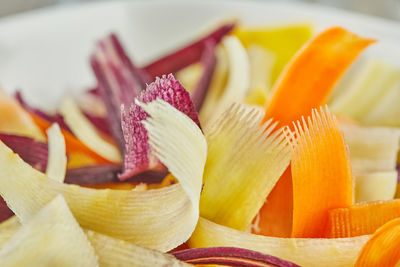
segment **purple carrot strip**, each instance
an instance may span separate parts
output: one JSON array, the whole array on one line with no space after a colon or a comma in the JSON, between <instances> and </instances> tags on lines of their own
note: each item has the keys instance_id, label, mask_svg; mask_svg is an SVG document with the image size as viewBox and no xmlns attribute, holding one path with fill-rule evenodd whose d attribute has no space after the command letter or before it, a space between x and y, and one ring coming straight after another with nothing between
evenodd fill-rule
<instances>
[{"instance_id":1,"label":"purple carrot strip","mask_svg":"<svg viewBox=\"0 0 400 267\"><path fill-rule=\"evenodd\" d=\"M122 180L126 180L142 172L152 170L161 171L166 169L157 158L154 152L148 143L148 137L147 132L142 123L148 116L141 107L134 104L126 108L122 105L122 127L126 144L124 162L124 172L118 177ZM200 126L197 113L191 100L189 94L177 80L170 74L161 78L157 78L155 82L151 83L141 94L138 98L139 101L147 103L159 98L167 102L188 116Z\"/></svg>"},{"instance_id":2,"label":"purple carrot strip","mask_svg":"<svg viewBox=\"0 0 400 267\"><path fill-rule=\"evenodd\" d=\"M51 123L58 123L60 127L61 128L67 131L71 132L68 126L63 119L63 117L59 114L50 115L37 108L35 108L29 105L24 99L21 93L22 92L17 91L14 96L15 98L24 109Z\"/></svg>"},{"instance_id":3,"label":"purple carrot strip","mask_svg":"<svg viewBox=\"0 0 400 267\"><path fill-rule=\"evenodd\" d=\"M14 213L10 210L6 203L3 199L4 198L0 197L0 223L6 220L11 217Z\"/></svg>"},{"instance_id":4,"label":"purple carrot strip","mask_svg":"<svg viewBox=\"0 0 400 267\"><path fill-rule=\"evenodd\" d=\"M153 80L151 76L143 69L141 69L135 66L125 51L119 39L114 32L110 35L110 39L116 51L120 58L124 63L126 67L130 70L132 76L134 76L141 85L141 89L146 87L146 82L150 82L149 83Z\"/></svg>"},{"instance_id":5,"label":"purple carrot strip","mask_svg":"<svg viewBox=\"0 0 400 267\"><path fill-rule=\"evenodd\" d=\"M66 174L65 183L83 185L93 185L109 183L121 183L117 176L117 175L121 170L121 165L102 164L104 165L96 165L80 167L68 169ZM134 182L152 184L160 183L163 179L168 173L164 171L162 172L153 171L149 171L137 175L123 182Z\"/></svg>"},{"instance_id":6,"label":"purple carrot strip","mask_svg":"<svg viewBox=\"0 0 400 267\"><path fill-rule=\"evenodd\" d=\"M98 82L98 91L105 104L107 112L107 118L110 130L121 152L124 151L125 144L121 127L120 106L123 104L130 105L138 94L144 89L145 83L143 79L144 73L134 66L132 62L127 55L124 50L116 35L111 35L98 43L95 53L91 57L91 65Z\"/></svg>"},{"instance_id":7,"label":"purple carrot strip","mask_svg":"<svg viewBox=\"0 0 400 267\"><path fill-rule=\"evenodd\" d=\"M193 102L197 111L199 111L203 103L210 85L214 72L216 64L215 45L216 44L212 41L205 43L205 48L201 60L203 67L203 73L198 82L193 92L192 99Z\"/></svg>"},{"instance_id":8,"label":"purple carrot strip","mask_svg":"<svg viewBox=\"0 0 400 267\"><path fill-rule=\"evenodd\" d=\"M144 67L144 71L145 70L154 78L161 75L169 73L174 73L200 60L207 43L211 41L217 44L221 41L223 37L233 30L236 24L237 23L228 23L221 26L206 36L192 43L169 54L155 61Z\"/></svg>"},{"instance_id":9,"label":"purple carrot strip","mask_svg":"<svg viewBox=\"0 0 400 267\"><path fill-rule=\"evenodd\" d=\"M213 247L209 248L200 248L188 249L175 252L171 253L179 260L194 264L219 264L227 266L242 266L246 267L261 266L294 267L299 265L283 260L273 256L250 250L240 248L230 247Z\"/></svg>"},{"instance_id":10,"label":"purple carrot strip","mask_svg":"<svg viewBox=\"0 0 400 267\"><path fill-rule=\"evenodd\" d=\"M156 184L161 183L168 173L166 170L156 171L155 171L149 170L151 171L146 171L138 174L126 180L123 181L126 182L133 182L151 184Z\"/></svg>"},{"instance_id":11,"label":"purple carrot strip","mask_svg":"<svg viewBox=\"0 0 400 267\"><path fill-rule=\"evenodd\" d=\"M46 170L48 154L48 148L47 144L40 142L28 137L14 135L4 134L0 134L0 140L21 157L22 159L33 167L43 172Z\"/></svg>"},{"instance_id":12,"label":"purple carrot strip","mask_svg":"<svg viewBox=\"0 0 400 267\"><path fill-rule=\"evenodd\" d=\"M104 75L102 68L98 60L93 57L92 56L91 61L92 68L96 75L99 85L99 93L104 101L107 112L107 119L109 127L116 142L120 150L122 145L124 145L122 131L120 121L120 112L116 110L117 105L118 107L119 102L114 95L109 85L107 80Z\"/></svg>"},{"instance_id":13,"label":"purple carrot strip","mask_svg":"<svg viewBox=\"0 0 400 267\"><path fill-rule=\"evenodd\" d=\"M103 164L105 165L97 165L80 167L76 168L72 168L68 169L66 174L65 183L73 184L86 185L93 185L106 183L110 183L119 181L117 178L117 174L122 170L120 165Z\"/></svg>"}]
</instances>

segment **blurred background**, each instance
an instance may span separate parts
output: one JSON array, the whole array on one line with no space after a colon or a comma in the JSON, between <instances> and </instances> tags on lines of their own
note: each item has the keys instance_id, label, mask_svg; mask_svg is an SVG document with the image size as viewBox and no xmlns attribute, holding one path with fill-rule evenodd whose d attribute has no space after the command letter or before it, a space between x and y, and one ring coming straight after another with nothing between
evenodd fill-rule
<instances>
[{"instance_id":1,"label":"blurred background","mask_svg":"<svg viewBox=\"0 0 400 267\"><path fill-rule=\"evenodd\" d=\"M400 20L400 0L284 0L289 2L296 1L312 3L350 10L394 20ZM97 1L95 0L0 0L0 17L2 17L42 7L54 5L62 5L81 2ZM231 0L234 1L247 1L245 0ZM260 1L270 1L268 0L257 0Z\"/></svg>"}]
</instances>

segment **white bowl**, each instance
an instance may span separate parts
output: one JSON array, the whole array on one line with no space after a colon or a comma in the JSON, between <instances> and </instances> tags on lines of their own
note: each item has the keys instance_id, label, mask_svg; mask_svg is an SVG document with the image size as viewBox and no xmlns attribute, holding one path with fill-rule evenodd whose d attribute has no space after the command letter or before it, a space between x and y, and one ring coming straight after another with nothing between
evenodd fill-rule
<instances>
[{"instance_id":1,"label":"white bowl","mask_svg":"<svg viewBox=\"0 0 400 267\"><path fill-rule=\"evenodd\" d=\"M245 1L158 1L118 2L109 2L95 2L76 5L66 5L43 9L0 20L0 83L5 90L11 92L20 88L31 103L47 108L52 108L66 91L73 93L89 88L95 84L94 78L89 66L88 59L95 41L113 30L119 34L135 62L142 64L169 50L197 36L200 30L213 21L231 15L238 16L244 24L257 25L275 24L299 21L313 21L319 29L334 25L341 25L359 34L379 39L379 43L368 49L368 53L399 65L400 61L400 23L330 8L293 2Z\"/></svg>"}]
</instances>

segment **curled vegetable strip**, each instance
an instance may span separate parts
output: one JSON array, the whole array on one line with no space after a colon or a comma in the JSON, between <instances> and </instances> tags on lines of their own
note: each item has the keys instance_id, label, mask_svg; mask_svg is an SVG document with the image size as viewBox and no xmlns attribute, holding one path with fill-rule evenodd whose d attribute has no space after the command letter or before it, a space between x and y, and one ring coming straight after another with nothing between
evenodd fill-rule
<instances>
[{"instance_id":1,"label":"curled vegetable strip","mask_svg":"<svg viewBox=\"0 0 400 267\"><path fill-rule=\"evenodd\" d=\"M372 266L379 266L384 267L399 266L400 260L400 217L387 223L381 227L375 232L362 249L356 262L355 267Z\"/></svg>"},{"instance_id":2,"label":"curled vegetable strip","mask_svg":"<svg viewBox=\"0 0 400 267\"><path fill-rule=\"evenodd\" d=\"M395 169L395 171L379 172L375 172L367 174L361 175L356 176L355 198L357 203L368 201L389 200L393 199L395 195L397 187L398 179L398 173Z\"/></svg>"},{"instance_id":3,"label":"curled vegetable strip","mask_svg":"<svg viewBox=\"0 0 400 267\"><path fill-rule=\"evenodd\" d=\"M223 246L236 247L248 249L271 255L297 264L301 266L308 266L345 267L353 265L361 248L367 241L370 236L362 236L351 238L329 239L309 238L281 238L256 235L232 229L212 222L201 217L195 231L189 241L189 247L208 247Z\"/></svg>"},{"instance_id":4,"label":"curled vegetable strip","mask_svg":"<svg viewBox=\"0 0 400 267\"><path fill-rule=\"evenodd\" d=\"M356 125L341 125L340 128L344 136L345 141L349 148L351 164L356 183L355 190L355 196L356 202L369 201L386 200L393 199L396 191L397 183L397 173L396 166L397 156L399 149L400 132L398 129L386 127L368 127Z\"/></svg>"},{"instance_id":5,"label":"curled vegetable strip","mask_svg":"<svg viewBox=\"0 0 400 267\"><path fill-rule=\"evenodd\" d=\"M55 263L59 266L98 266L97 258L92 247L70 211L63 197L59 195L45 206L34 216L21 227L4 245L0 251L0 266L49 266Z\"/></svg>"},{"instance_id":6,"label":"curled vegetable strip","mask_svg":"<svg viewBox=\"0 0 400 267\"><path fill-rule=\"evenodd\" d=\"M0 248L2 248L5 243L20 229L21 225L19 222L17 217L15 216L13 216L0 223Z\"/></svg>"},{"instance_id":7,"label":"curled vegetable strip","mask_svg":"<svg viewBox=\"0 0 400 267\"><path fill-rule=\"evenodd\" d=\"M331 238L337 238L358 236L373 233L380 227L391 220L400 217L400 199L394 199L396 200L369 202L359 203L346 208L339 208L330 210L326 233L326 237Z\"/></svg>"},{"instance_id":8,"label":"curled vegetable strip","mask_svg":"<svg viewBox=\"0 0 400 267\"><path fill-rule=\"evenodd\" d=\"M201 183L206 156L206 142L198 126L185 115L171 106L160 101L146 105L142 104L152 119L145 124L149 131L150 142L160 159L177 179L179 183L174 185L154 190L142 191L99 189L84 188L79 186L63 184L52 180L28 165L2 143L0 143L0 194L22 222L26 221L58 194L63 194L74 216L82 227L108 235L112 237L134 242L136 244L164 251L168 251L186 241L194 230L198 217L198 203L200 195Z\"/></svg>"},{"instance_id":9,"label":"curled vegetable strip","mask_svg":"<svg viewBox=\"0 0 400 267\"><path fill-rule=\"evenodd\" d=\"M98 257L99 266L103 267L122 266L133 266L137 267L158 266L169 266L174 267L185 266L189 266L189 265L176 259L176 258L169 254L163 254L158 251L138 246L128 242L90 231L86 231L87 236L92 245L93 246Z\"/></svg>"},{"instance_id":10,"label":"curled vegetable strip","mask_svg":"<svg viewBox=\"0 0 400 267\"><path fill-rule=\"evenodd\" d=\"M247 50L250 64L250 89L248 94L245 99L246 103L251 104L264 106L266 103L268 95L271 85L271 76L274 65L276 58L275 54L268 50L258 45L250 45Z\"/></svg>"},{"instance_id":11,"label":"curled vegetable strip","mask_svg":"<svg viewBox=\"0 0 400 267\"><path fill-rule=\"evenodd\" d=\"M383 127L370 127L355 125L341 125L340 128L344 136L345 141L349 148L350 154L350 158L353 172L356 176L360 174L375 172L379 172L394 171L396 167L397 155L399 150L400 130L395 128Z\"/></svg>"},{"instance_id":12,"label":"curled vegetable strip","mask_svg":"<svg viewBox=\"0 0 400 267\"><path fill-rule=\"evenodd\" d=\"M333 208L348 207L353 204L353 181L349 157L347 148L345 144L336 119L329 111L327 107L324 110L321 106L320 110L312 109L312 115L306 119L303 117L302 122L293 123L295 130L291 133L292 137L291 144L292 151L291 166L293 185L293 218L292 237L323 237L325 228L328 221L328 211Z\"/></svg>"},{"instance_id":13,"label":"curled vegetable strip","mask_svg":"<svg viewBox=\"0 0 400 267\"><path fill-rule=\"evenodd\" d=\"M199 248L189 249L178 251L173 253L175 257L188 263L199 265L197 264L214 264L228 266L257 267L269 267L273 266L278 267L299 267L296 264L277 258L273 256L267 255L254 251L245 249L230 247L213 247L209 248Z\"/></svg>"},{"instance_id":14,"label":"curled vegetable strip","mask_svg":"<svg viewBox=\"0 0 400 267\"><path fill-rule=\"evenodd\" d=\"M98 258L99 266L105 267L112 266L135 266L139 267L154 266L188 266L187 264L179 261L171 255L161 253L157 251L145 248L135 245L132 243L117 239L95 232L89 230L85 230L86 236L93 248ZM0 224L0 248L14 235L21 229L21 225L15 216L14 217ZM53 212L63 213L66 212L70 213L65 204L53 209ZM50 219L48 220L52 223L53 217L58 218L57 214L50 214ZM73 224L76 224L75 219ZM71 221L66 222L71 224ZM39 231L42 229L36 229Z\"/></svg>"},{"instance_id":15,"label":"curled vegetable strip","mask_svg":"<svg viewBox=\"0 0 400 267\"><path fill-rule=\"evenodd\" d=\"M23 136L3 134L0 134L0 140L21 157L24 161L28 163L33 167L43 172L45 172L48 159L48 145L43 142L37 141L31 138Z\"/></svg>"},{"instance_id":16,"label":"curled vegetable strip","mask_svg":"<svg viewBox=\"0 0 400 267\"><path fill-rule=\"evenodd\" d=\"M60 128L56 122L47 130L48 142L48 160L46 170L46 174L48 177L57 181L63 182L65 177L67 165L67 161L65 144L65 140L63 135L60 130Z\"/></svg>"},{"instance_id":17,"label":"curled vegetable strip","mask_svg":"<svg viewBox=\"0 0 400 267\"><path fill-rule=\"evenodd\" d=\"M290 162L290 150L281 129L273 132L277 123L273 123L269 120L260 127L263 114L254 108L246 108L239 104L234 104L227 111L223 113L217 121L205 130L206 139L208 143L208 155L204 173L204 186L200 206L201 216L220 224L240 230L246 230L249 226L263 204L267 196Z\"/></svg>"},{"instance_id":18,"label":"curled vegetable strip","mask_svg":"<svg viewBox=\"0 0 400 267\"><path fill-rule=\"evenodd\" d=\"M227 57L226 52L221 46L217 46L215 50L216 59L216 64L212 79L201 109L200 111L199 118L201 122L201 125L205 125L215 116L214 112L215 108L218 104L218 100L219 100L225 88L228 74L228 61Z\"/></svg>"},{"instance_id":19,"label":"curled vegetable strip","mask_svg":"<svg viewBox=\"0 0 400 267\"><path fill-rule=\"evenodd\" d=\"M118 148L106 141L97 133L95 128L82 113L79 108L74 101L70 98L65 98L61 104L60 111L66 123L72 131L78 138L82 142L95 152L106 159L115 162L120 162L122 161L120 152L119 152Z\"/></svg>"},{"instance_id":20,"label":"curled vegetable strip","mask_svg":"<svg viewBox=\"0 0 400 267\"><path fill-rule=\"evenodd\" d=\"M220 99L216 110L214 114L218 115L235 102L241 102L245 97L249 88L250 74L250 65L247 53L243 46L237 38L232 36L230 36L223 39L223 44L226 49L228 57L229 65L229 74L227 84L223 94Z\"/></svg>"},{"instance_id":21,"label":"curled vegetable strip","mask_svg":"<svg viewBox=\"0 0 400 267\"><path fill-rule=\"evenodd\" d=\"M161 76L167 73L174 73L200 60L207 43L212 42L218 44L223 38L226 35L233 30L236 25L236 20L229 20L224 23L217 28L200 39L193 42L188 45L176 50L153 62L143 68L146 71L153 77Z\"/></svg>"},{"instance_id":22,"label":"curled vegetable strip","mask_svg":"<svg viewBox=\"0 0 400 267\"><path fill-rule=\"evenodd\" d=\"M141 122L148 117L141 107L134 105L127 106L121 105L122 121L122 128L125 140L124 171L119 177L120 180L124 180L141 173L145 171L164 171L165 167L161 163L152 150L148 143L148 134ZM181 84L176 80L172 74L167 75L169 76L164 75L160 78L158 78L152 83L148 85L145 91L143 91L137 99L141 102L145 103L150 102L158 98L167 102L180 111L188 116L200 126L197 115L189 94Z\"/></svg>"},{"instance_id":23,"label":"curled vegetable strip","mask_svg":"<svg viewBox=\"0 0 400 267\"><path fill-rule=\"evenodd\" d=\"M163 100L158 99L147 104L136 101L136 104L142 107L151 117L143 122L149 136L149 142L155 151L157 156L169 170L178 180L192 203L193 218L193 228L196 225L199 214L199 202L204 168L207 156L207 144L201 130L193 120ZM181 161L182 159L174 155L179 155L187 157L191 160ZM195 151L198 153L198 158L194 159L194 155L189 153ZM185 177L194 177L191 179L182 179Z\"/></svg>"},{"instance_id":24,"label":"curled vegetable strip","mask_svg":"<svg viewBox=\"0 0 400 267\"><path fill-rule=\"evenodd\" d=\"M387 100L387 96L398 98L398 94L393 95L393 89L397 92L400 85L400 69L397 67L376 58L368 58L345 75L343 81L335 88L336 94L332 99L330 104L333 111L337 114L355 119L369 125L376 125L399 126L398 109L397 105L392 103L388 105Z\"/></svg>"}]
</instances>

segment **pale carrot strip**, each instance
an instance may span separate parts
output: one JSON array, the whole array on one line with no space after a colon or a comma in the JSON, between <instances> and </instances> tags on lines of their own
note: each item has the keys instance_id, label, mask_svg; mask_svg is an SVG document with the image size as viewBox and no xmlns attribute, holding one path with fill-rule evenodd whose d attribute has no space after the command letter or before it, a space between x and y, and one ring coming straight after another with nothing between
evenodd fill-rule
<instances>
[{"instance_id":1,"label":"pale carrot strip","mask_svg":"<svg viewBox=\"0 0 400 267\"><path fill-rule=\"evenodd\" d=\"M291 144L292 150L292 158L291 163L293 187L293 214L292 237L323 237L328 220L328 210L335 208L348 207L353 204L353 183L350 162L347 148L335 117L331 114L327 108L323 109L321 107L320 112L314 109L307 121L303 118L302 123L298 121L294 125L295 131L291 132L292 140Z\"/></svg>"},{"instance_id":2,"label":"pale carrot strip","mask_svg":"<svg viewBox=\"0 0 400 267\"><path fill-rule=\"evenodd\" d=\"M374 266L387 267L398 266L400 259L400 218L388 222L377 230L367 242L362 249L356 262L355 267L368 266Z\"/></svg>"},{"instance_id":3,"label":"pale carrot strip","mask_svg":"<svg viewBox=\"0 0 400 267\"><path fill-rule=\"evenodd\" d=\"M377 229L389 221L400 217L400 199L385 201L369 202L352 205L351 207L334 209L329 211L328 224L326 232L326 237L333 238L339 238L350 237L374 233Z\"/></svg>"},{"instance_id":4,"label":"pale carrot strip","mask_svg":"<svg viewBox=\"0 0 400 267\"><path fill-rule=\"evenodd\" d=\"M376 41L360 37L340 27L336 27L328 29L317 36L302 48L287 67L276 84L272 96L267 106L264 121L273 118L280 122L279 126L289 125L293 121L310 114L311 109L323 105L337 81L348 67L361 52L369 45ZM290 172L285 172L272 191L260 212L259 221L259 225L268 225L269 228L275 228L275 232L267 230L264 234L271 234L274 236L284 237L291 232L291 222L286 221L292 217L292 185Z\"/></svg>"},{"instance_id":5,"label":"pale carrot strip","mask_svg":"<svg viewBox=\"0 0 400 267\"><path fill-rule=\"evenodd\" d=\"M364 38L354 34L340 27L333 27L326 30L317 36L309 43L299 51L297 55L287 67L279 79L274 89L272 98L267 106L264 121L273 118L281 123L281 126L287 125L293 121L298 119L302 116L310 115L311 109L322 105L326 100L333 87L348 67L366 47L375 42L375 40Z\"/></svg>"},{"instance_id":6,"label":"pale carrot strip","mask_svg":"<svg viewBox=\"0 0 400 267\"><path fill-rule=\"evenodd\" d=\"M91 150L74 136L70 133L62 129L61 130L61 131L65 139L66 146L66 150L67 154L71 155L76 154L82 154L92 159L97 163L111 163L111 162L105 159ZM51 123L48 122L31 113L30 114L31 118L32 118L36 125L40 128L43 133L45 133L46 129L50 127Z\"/></svg>"}]
</instances>

